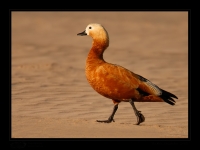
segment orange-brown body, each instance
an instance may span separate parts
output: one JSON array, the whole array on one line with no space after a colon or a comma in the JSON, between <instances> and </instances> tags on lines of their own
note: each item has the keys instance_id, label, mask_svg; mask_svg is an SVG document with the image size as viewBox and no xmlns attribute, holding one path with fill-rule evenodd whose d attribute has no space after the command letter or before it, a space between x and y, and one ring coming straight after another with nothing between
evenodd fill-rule
<instances>
[{"instance_id":1,"label":"orange-brown body","mask_svg":"<svg viewBox=\"0 0 200 150\"><path fill-rule=\"evenodd\" d=\"M106 62L103 58L103 54L105 50L109 45L109 37L107 32L104 27L99 24L89 24L84 32L77 34L80 35L90 35L93 39L92 47L89 52L88 56L86 60L86 66L85 71L86 77L89 83L95 91L104 96L112 100L115 105L113 112L109 119L102 122L111 122L118 107L118 103L122 101L129 101L131 104L138 118L138 124L144 121L144 116L134 107L134 102L166 102L174 106L175 101L171 98L177 98L176 96L160 88L148 80L141 76L132 72L127 69L117 65Z\"/></svg>"},{"instance_id":2,"label":"orange-brown body","mask_svg":"<svg viewBox=\"0 0 200 150\"><path fill-rule=\"evenodd\" d=\"M141 102L163 102L162 98L159 97L155 95L144 96L139 93L136 89L139 87L148 92L154 94L154 91L145 85L143 83L136 74L118 65L107 63L103 58L103 54L104 50L108 47L109 41L109 40L104 38L104 36L98 36L98 39L93 39L93 44L86 61L86 67L85 69L86 77L88 81L95 91L96 91L100 94L110 99L112 99L119 102L122 101L127 101L132 98L134 101Z\"/></svg>"},{"instance_id":3,"label":"orange-brown body","mask_svg":"<svg viewBox=\"0 0 200 150\"><path fill-rule=\"evenodd\" d=\"M153 94L153 92L140 81L137 75L130 71L120 66L112 64L106 62L99 56L94 52L94 49L91 49L86 62L86 76L88 81L95 91L96 91L100 94L108 98L115 100L126 101L132 98L135 100L133 101L142 102L163 102L163 100L159 97L152 95L143 97L136 89L140 86L142 88L146 91Z\"/></svg>"}]
</instances>

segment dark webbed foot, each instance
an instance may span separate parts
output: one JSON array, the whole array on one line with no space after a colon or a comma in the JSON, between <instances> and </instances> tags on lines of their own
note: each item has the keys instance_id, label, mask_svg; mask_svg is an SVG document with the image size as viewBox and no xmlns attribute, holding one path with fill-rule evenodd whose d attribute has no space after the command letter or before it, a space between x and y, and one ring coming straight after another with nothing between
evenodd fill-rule
<instances>
[{"instance_id":1,"label":"dark webbed foot","mask_svg":"<svg viewBox=\"0 0 200 150\"><path fill-rule=\"evenodd\" d=\"M98 122L107 123L111 123L112 121L115 122L114 119L115 112L116 112L118 108L118 104L114 105L114 107L112 113L108 119L109 120L95 120Z\"/></svg>"},{"instance_id":2,"label":"dark webbed foot","mask_svg":"<svg viewBox=\"0 0 200 150\"><path fill-rule=\"evenodd\" d=\"M146 120L145 119L145 118L141 112L142 111L138 111L135 113L137 117L137 121L136 125L138 125Z\"/></svg>"},{"instance_id":3,"label":"dark webbed foot","mask_svg":"<svg viewBox=\"0 0 200 150\"><path fill-rule=\"evenodd\" d=\"M145 118L141 112L142 111L138 111L135 106L133 100L132 99L128 102L131 104L137 118L137 122L136 125L138 125L146 120L145 119Z\"/></svg>"},{"instance_id":4,"label":"dark webbed foot","mask_svg":"<svg viewBox=\"0 0 200 150\"><path fill-rule=\"evenodd\" d=\"M110 118L107 119L109 120L96 120L97 122L106 123L111 123L112 121L115 122L114 119Z\"/></svg>"}]
</instances>

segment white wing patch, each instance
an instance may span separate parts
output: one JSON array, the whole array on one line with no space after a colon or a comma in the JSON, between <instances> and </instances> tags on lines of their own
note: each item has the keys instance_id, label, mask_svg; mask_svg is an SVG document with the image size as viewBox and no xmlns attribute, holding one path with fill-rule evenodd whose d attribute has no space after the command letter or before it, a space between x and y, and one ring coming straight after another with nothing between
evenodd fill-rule
<instances>
[{"instance_id":1,"label":"white wing patch","mask_svg":"<svg viewBox=\"0 0 200 150\"><path fill-rule=\"evenodd\" d=\"M144 81L143 83L147 85L155 94L159 96L160 95L162 95L162 91L158 88L160 87L158 87L154 84L148 80L146 79L145 83Z\"/></svg>"}]
</instances>

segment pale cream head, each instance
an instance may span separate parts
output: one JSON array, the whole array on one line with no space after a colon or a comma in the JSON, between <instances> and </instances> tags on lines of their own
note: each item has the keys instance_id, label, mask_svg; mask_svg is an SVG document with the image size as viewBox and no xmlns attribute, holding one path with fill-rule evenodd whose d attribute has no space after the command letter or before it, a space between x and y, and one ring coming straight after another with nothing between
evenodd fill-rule
<instances>
[{"instance_id":1,"label":"pale cream head","mask_svg":"<svg viewBox=\"0 0 200 150\"><path fill-rule=\"evenodd\" d=\"M109 40L109 38L108 34L106 30L101 24L96 23L92 23L90 24L86 27L85 32L88 36L89 35L94 39L102 38L105 39Z\"/></svg>"}]
</instances>

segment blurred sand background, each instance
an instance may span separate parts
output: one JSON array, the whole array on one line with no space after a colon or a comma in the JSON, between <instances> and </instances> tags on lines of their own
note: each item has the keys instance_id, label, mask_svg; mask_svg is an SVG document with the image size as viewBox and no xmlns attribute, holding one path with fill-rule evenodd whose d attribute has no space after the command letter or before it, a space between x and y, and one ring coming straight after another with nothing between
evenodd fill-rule
<instances>
[{"instance_id":1,"label":"blurred sand background","mask_svg":"<svg viewBox=\"0 0 200 150\"><path fill-rule=\"evenodd\" d=\"M11 15L12 23L12 47L11 51L12 55L11 94L11 114L11 137L14 138L188 138L188 12L77 12L15 12L13 11ZM115 122L108 124L95 122L98 119L107 119L111 113L113 108L113 104L111 100L103 97L94 91L87 82L84 71L86 58L91 46L92 39L88 36L81 37L76 34L83 31L89 23L100 23L105 27L109 34L110 40L110 44L104 55L104 59L108 62L120 65L148 79L161 88L173 93L179 98L174 106L164 103L135 103L138 110L142 111L146 121L138 126L134 125L136 122L136 117L129 103L120 103L119 108L115 116Z\"/></svg>"}]
</instances>

